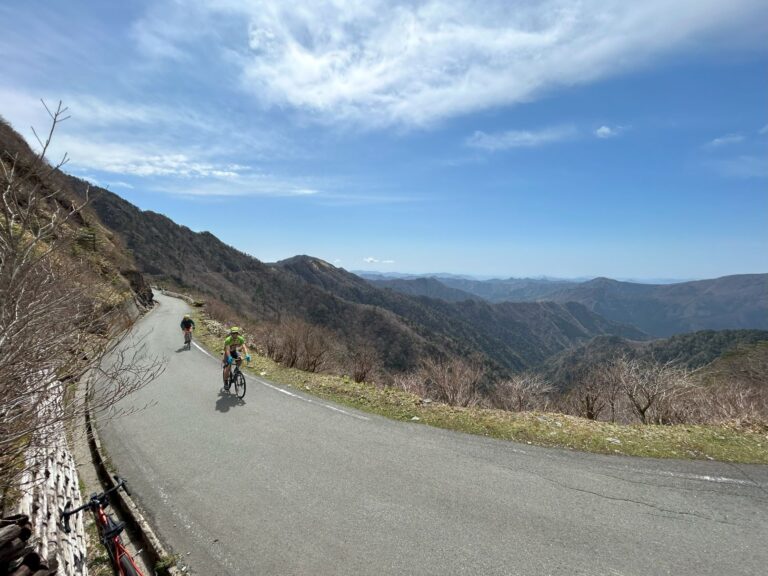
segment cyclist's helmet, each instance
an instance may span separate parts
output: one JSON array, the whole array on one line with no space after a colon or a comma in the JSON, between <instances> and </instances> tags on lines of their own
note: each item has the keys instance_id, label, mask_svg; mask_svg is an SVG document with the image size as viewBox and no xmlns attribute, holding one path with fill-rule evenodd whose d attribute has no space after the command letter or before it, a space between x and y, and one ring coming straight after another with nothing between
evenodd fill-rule
<instances>
[{"instance_id":1,"label":"cyclist's helmet","mask_svg":"<svg viewBox=\"0 0 768 576\"><path fill-rule=\"evenodd\" d=\"M229 331L231 335L232 334L236 334L240 332L240 328L238 327L231 327Z\"/></svg>"},{"instance_id":2,"label":"cyclist's helmet","mask_svg":"<svg viewBox=\"0 0 768 576\"><path fill-rule=\"evenodd\" d=\"M189 314L185 314L183 318L185 319L189 319L191 318Z\"/></svg>"}]
</instances>

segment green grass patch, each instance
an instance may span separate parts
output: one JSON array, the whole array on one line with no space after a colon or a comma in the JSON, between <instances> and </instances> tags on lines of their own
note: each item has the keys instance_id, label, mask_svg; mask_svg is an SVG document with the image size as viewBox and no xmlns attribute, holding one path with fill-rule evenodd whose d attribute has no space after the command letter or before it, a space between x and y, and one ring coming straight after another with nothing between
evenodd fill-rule
<instances>
[{"instance_id":1,"label":"green grass patch","mask_svg":"<svg viewBox=\"0 0 768 576\"><path fill-rule=\"evenodd\" d=\"M179 555L168 555L159 559L155 566L155 572L156 576L166 576L170 573L171 569L177 565L179 561Z\"/></svg>"},{"instance_id":2,"label":"green grass patch","mask_svg":"<svg viewBox=\"0 0 768 576\"><path fill-rule=\"evenodd\" d=\"M273 382L347 406L393 419L534 445L564 448L588 452L660 458L703 459L731 462L768 464L768 430L747 430L722 426L680 425L669 426L653 425L623 425L585 419L556 413L514 412L482 408L459 408L437 403L425 403L419 397L396 388L384 388L365 383L356 383L348 377L311 373L284 367L251 351L252 361L245 371L263 376ZM211 334L201 313L195 315L197 340L217 356L221 354L224 335Z\"/></svg>"},{"instance_id":3,"label":"green grass patch","mask_svg":"<svg viewBox=\"0 0 768 576\"><path fill-rule=\"evenodd\" d=\"M112 576L114 573L112 569L111 560L108 553L102 544L101 545L97 526L91 515L87 515L85 519L86 544L87 548L86 555L86 564L88 569L88 573L93 576Z\"/></svg>"}]
</instances>

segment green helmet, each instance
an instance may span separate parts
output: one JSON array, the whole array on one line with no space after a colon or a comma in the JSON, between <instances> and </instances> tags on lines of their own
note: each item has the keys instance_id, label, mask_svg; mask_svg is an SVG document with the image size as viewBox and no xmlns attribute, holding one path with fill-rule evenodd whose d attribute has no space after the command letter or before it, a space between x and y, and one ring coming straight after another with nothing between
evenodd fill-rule
<instances>
[{"instance_id":1,"label":"green helmet","mask_svg":"<svg viewBox=\"0 0 768 576\"><path fill-rule=\"evenodd\" d=\"M238 327L231 327L229 331L230 334L238 333L240 332L240 328Z\"/></svg>"}]
</instances>

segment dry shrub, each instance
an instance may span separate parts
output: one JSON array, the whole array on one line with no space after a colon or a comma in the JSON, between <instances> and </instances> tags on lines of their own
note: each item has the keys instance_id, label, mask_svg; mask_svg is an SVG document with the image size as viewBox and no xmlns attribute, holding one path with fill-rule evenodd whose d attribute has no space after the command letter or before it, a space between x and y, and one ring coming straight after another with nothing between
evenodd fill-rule
<instances>
[{"instance_id":1,"label":"dry shrub","mask_svg":"<svg viewBox=\"0 0 768 576\"><path fill-rule=\"evenodd\" d=\"M576 385L566 394L561 403L564 412L576 415L591 420L597 420L603 413L608 404L605 392L596 381L587 377L578 380Z\"/></svg>"},{"instance_id":2,"label":"dry shrub","mask_svg":"<svg viewBox=\"0 0 768 576\"><path fill-rule=\"evenodd\" d=\"M516 374L510 378L496 384L491 395L491 404L495 407L510 411L546 410L549 406L551 395L555 389L539 375L531 373Z\"/></svg>"},{"instance_id":3,"label":"dry shrub","mask_svg":"<svg viewBox=\"0 0 768 576\"><path fill-rule=\"evenodd\" d=\"M419 371L419 376L423 382L424 389L430 398L450 405L466 407L478 405L482 398L480 387L485 373L483 366L477 361L458 358L453 358L446 360L440 360L430 359L426 360Z\"/></svg>"},{"instance_id":4,"label":"dry shrub","mask_svg":"<svg viewBox=\"0 0 768 576\"><path fill-rule=\"evenodd\" d=\"M330 352L330 347L329 343L331 339L327 331L323 329L301 321L299 336L299 359L297 365L299 369L310 372L317 372L321 370L329 360Z\"/></svg>"},{"instance_id":5,"label":"dry shrub","mask_svg":"<svg viewBox=\"0 0 768 576\"><path fill-rule=\"evenodd\" d=\"M358 383L368 381L376 368L378 364L378 357L375 351L372 347L364 347L349 354L349 363L351 366L351 373L354 381Z\"/></svg>"},{"instance_id":6,"label":"dry shrub","mask_svg":"<svg viewBox=\"0 0 768 576\"><path fill-rule=\"evenodd\" d=\"M392 386L399 388L407 392L415 395L421 398L429 398L429 391L425 381L420 373L415 372L398 374L393 377Z\"/></svg>"},{"instance_id":7,"label":"dry shrub","mask_svg":"<svg viewBox=\"0 0 768 576\"><path fill-rule=\"evenodd\" d=\"M296 368L310 372L318 372L327 367L331 364L333 353L333 337L327 330L296 318L289 318L277 323L263 324L257 329L264 352L269 358L289 368Z\"/></svg>"},{"instance_id":8,"label":"dry shrub","mask_svg":"<svg viewBox=\"0 0 768 576\"><path fill-rule=\"evenodd\" d=\"M699 417L702 422L713 423L731 423L747 427L753 427L768 428L768 387L735 381L724 380L701 389L703 401L700 406Z\"/></svg>"},{"instance_id":9,"label":"dry shrub","mask_svg":"<svg viewBox=\"0 0 768 576\"><path fill-rule=\"evenodd\" d=\"M216 320L226 327L235 325L239 326L241 322L237 319L241 316L236 311L226 304L218 300L212 299L208 299L205 304L205 310L208 317Z\"/></svg>"},{"instance_id":10,"label":"dry shrub","mask_svg":"<svg viewBox=\"0 0 768 576\"><path fill-rule=\"evenodd\" d=\"M643 424L667 424L687 422L691 420L690 407L686 400L696 396L697 392L688 370L668 363L663 364L640 361L623 357L614 362L615 375L619 380L623 391L629 401L632 412Z\"/></svg>"}]
</instances>

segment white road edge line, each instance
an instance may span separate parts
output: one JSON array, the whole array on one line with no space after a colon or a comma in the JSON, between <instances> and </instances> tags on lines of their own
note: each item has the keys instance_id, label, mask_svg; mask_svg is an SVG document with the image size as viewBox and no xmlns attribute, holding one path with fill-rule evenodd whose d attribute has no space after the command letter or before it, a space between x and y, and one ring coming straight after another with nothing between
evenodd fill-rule
<instances>
[{"instance_id":1,"label":"white road edge line","mask_svg":"<svg viewBox=\"0 0 768 576\"><path fill-rule=\"evenodd\" d=\"M370 418L352 413L342 409L327 404L315 402L314 400L304 397L264 381L258 378L253 378L258 382L263 385L279 392L306 402L319 405L330 410L341 413L360 420L368 421ZM196 343L193 340L192 343L195 347L206 355L216 360L219 360Z\"/></svg>"},{"instance_id":2,"label":"white road edge line","mask_svg":"<svg viewBox=\"0 0 768 576\"><path fill-rule=\"evenodd\" d=\"M759 483L749 480L740 479L722 476L717 476L691 473L677 472L666 470L661 470L643 469L630 467L624 468L625 467L617 468L613 469L630 472L649 475L708 482L729 484L733 484L749 486L756 486L760 487Z\"/></svg>"},{"instance_id":3,"label":"white road edge line","mask_svg":"<svg viewBox=\"0 0 768 576\"><path fill-rule=\"evenodd\" d=\"M672 472L670 471L656 471L655 474L662 476L675 477L679 478L703 481L719 483L728 483L753 486L758 485L754 482L745 480L726 477L694 474Z\"/></svg>"}]
</instances>

